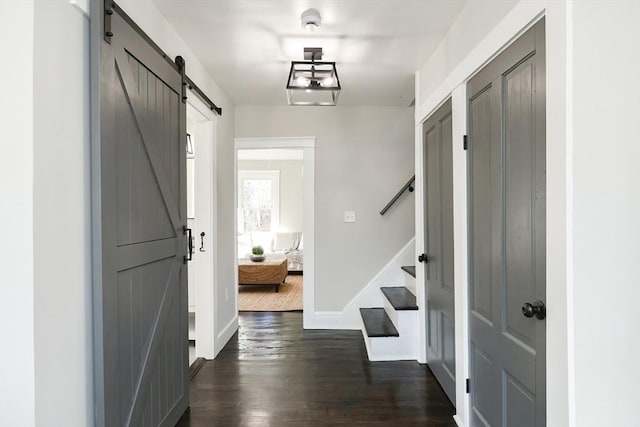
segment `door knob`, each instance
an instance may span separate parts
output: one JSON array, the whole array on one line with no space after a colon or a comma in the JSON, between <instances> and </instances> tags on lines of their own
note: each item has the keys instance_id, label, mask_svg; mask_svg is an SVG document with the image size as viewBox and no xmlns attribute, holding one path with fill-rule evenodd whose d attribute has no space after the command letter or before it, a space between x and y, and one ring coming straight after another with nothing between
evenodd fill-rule
<instances>
[{"instance_id":1,"label":"door knob","mask_svg":"<svg viewBox=\"0 0 640 427\"><path fill-rule=\"evenodd\" d=\"M427 254L426 253L422 253L424 254L419 255L418 260L420 262L428 263L429 258Z\"/></svg>"},{"instance_id":2,"label":"door knob","mask_svg":"<svg viewBox=\"0 0 640 427\"><path fill-rule=\"evenodd\" d=\"M523 304L522 309L522 313L525 317L530 318L535 317L540 320L545 319L546 315L546 311L545 304L541 301L537 300L532 304L527 302Z\"/></svg>"}]
</instances>

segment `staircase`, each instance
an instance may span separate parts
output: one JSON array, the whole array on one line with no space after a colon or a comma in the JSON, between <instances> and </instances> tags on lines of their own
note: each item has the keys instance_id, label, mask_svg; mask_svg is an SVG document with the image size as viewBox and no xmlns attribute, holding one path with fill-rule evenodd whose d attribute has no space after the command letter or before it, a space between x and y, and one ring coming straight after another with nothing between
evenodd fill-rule
<instances>
[{"instance_id":1,"label":"staircase","mask_svg":"<svg viewBox=\"0 0 640 427\"><path fill-rule=\"evenodd\" d=\"M384 300L384 307L366 308L359 308L362 321L362 331L369 360L374 361L417 360L417 317L418 309L415 294L415 266L405 266L401 267L404 274L404 286L380 287Z\"/></svg>"}]
</instances>

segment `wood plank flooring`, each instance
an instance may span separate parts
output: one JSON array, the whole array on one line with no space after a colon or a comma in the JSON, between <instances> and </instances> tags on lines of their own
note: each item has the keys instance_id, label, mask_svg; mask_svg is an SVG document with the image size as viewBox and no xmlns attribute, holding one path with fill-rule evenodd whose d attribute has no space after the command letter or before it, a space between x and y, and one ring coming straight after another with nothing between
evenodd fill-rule
<instances>
[{"instance_id":1,"label":"wood plank flooring","mask_svg":"<svg viewBox=\"0 0 640 427\"><path fill-rule=\"evenodd\" d=\"M368 362L360 331L302 330L302 313L281 312L277 313L240 313L239 330L215 360L207 361L192 381L190 387L191 408L178 423L179 427L242 426L455 426L453 419L454 409L428 368L415 362Z\"/></svg>"}]
</instances>

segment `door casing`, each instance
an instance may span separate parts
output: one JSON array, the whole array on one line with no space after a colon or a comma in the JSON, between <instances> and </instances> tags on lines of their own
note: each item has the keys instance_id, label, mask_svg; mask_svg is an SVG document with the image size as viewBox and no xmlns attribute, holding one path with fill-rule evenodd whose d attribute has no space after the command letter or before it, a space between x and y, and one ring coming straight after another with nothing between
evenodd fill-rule
<instances>
[{"instance_id":1,"label":"door casing","mask_svg":"<svg viewBox=\"0 0 640 427\"><path fill-rule=\"evenodd\" d=\"M195 356L213 360L221 348L215 335L216 328L215 309L217 303L218 287L217 273L218 269L216 256L218 239L217 230L217 198L216 159L217 145L216 136L217 116L192 91L188 89L187 110L187 118L193 118L195 130L193 137L196 145L195 168L195 211L196 217L193 235L195 240L194 261L190 266L190 271L194 270L195 279L192 285L195 296ZM205 253L199 250L201 242L199 234L204 231Z\"/></svg>"}]
</instances>

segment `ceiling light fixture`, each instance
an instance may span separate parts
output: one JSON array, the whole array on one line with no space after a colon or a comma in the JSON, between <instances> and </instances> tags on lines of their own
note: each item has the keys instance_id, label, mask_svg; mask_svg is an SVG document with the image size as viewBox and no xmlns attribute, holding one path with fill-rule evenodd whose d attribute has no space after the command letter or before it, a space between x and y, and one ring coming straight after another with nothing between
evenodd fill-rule
<instances>
[{"instance_id":1,"label":"ceiling light fixture","mask_svg":"<svg viewBox=\"0 0 640 427\"><path fill-rule=\"evenodd\" d=\"M338 76L335 62L321 62L323 53L322 48L304 48L304 57L305 61L292 61L288 81L286 86L288 103L290 105L309 106L336 106L341 88L340 82Z\"/></svg>"},{"instance_id":2,"label":"ceiling light fixture","mask_svg":"<svg viewBox=\"0 0 640 427\"><path fill-rule=\"evenodd\" d=\"M304 11L301 16L301 23L303 28L308 31L315 31L321 24L321 17L319 11L313 8L311 8Z\"/></svg>"}]
</instances>

